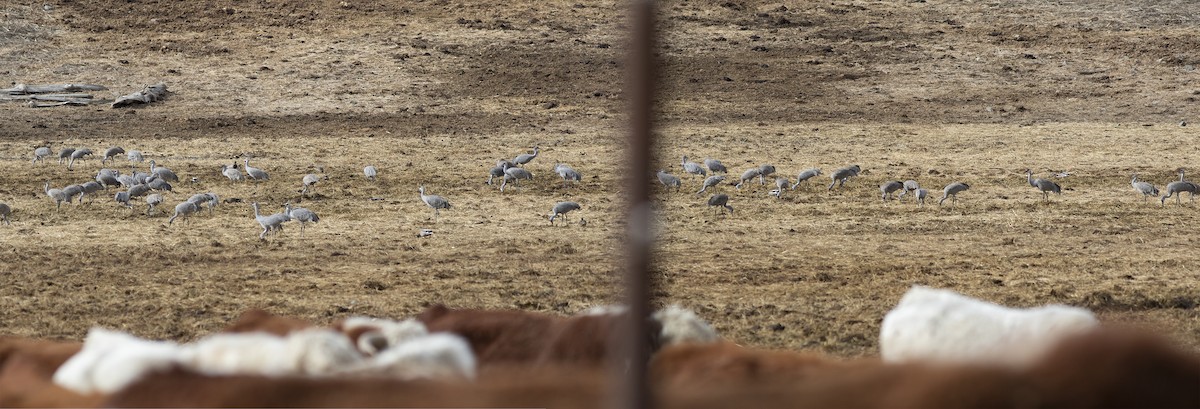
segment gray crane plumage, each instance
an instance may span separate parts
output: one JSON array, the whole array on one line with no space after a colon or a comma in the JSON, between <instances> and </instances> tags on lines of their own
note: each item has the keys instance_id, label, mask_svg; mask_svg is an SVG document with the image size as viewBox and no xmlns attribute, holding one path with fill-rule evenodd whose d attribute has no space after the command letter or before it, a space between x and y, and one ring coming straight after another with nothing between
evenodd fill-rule
<instances>
[{"instance_id":1,"label":"gray crane plumage","mask_svg":"<svg viewBox=\"0 0 1200 409\"><path fill-rule=\"evenodd\" d=\"M674 175L669 174L662 169L659 169L657 173L657 177L660 183L664 185L668 190L672 187L676 188L677 193L681 188L681 179Z\"/></svg>"},{"instance_id":2,"label":"gray crane plumage","mask_svg":"<svg viewBox=\"0 0 1200 409\"><path fill-rule=\"evenodd\" d=\"M265 236L271 231L282 231L283 227L282 224L290 220L290 216L285 213L278 213L264 216L260 214L259 204L253 201L252 205L254 212L255 219L264 230L260 233L260 240L265 239Z\"/></svg>"},{"instance_id":3,"label":"gray crane plumage","mask_svg":"<svg viewBox=\"0 0 1200 409\"><path fill-rule=\"evenodd\" d=\"M762 168L754 167L756 168L751 168L743 172L740 177L738 182L734 185L739 191L744 183L757 177L761 177Z\"/></svg>"},{"instance_id":4,"label":"gray crane plumage","mask_svg":"<svg viewBox=\"0 0 1200 409\"><path fill-rule=\"evenodd\" d=\"M130 197L129 192L125 191L120 191L122 192L117 192L114 196L114 200L118 203L123 205L128 208L132 210L132 206L130 203Z\"/></svg>"},{"instance_id":5,"label":"gray crane plumage","mask_svg":"<svg viewBox=\"0 0 1200 409\"><path fill-rule=\"evenodd\" d=\"M891 197L893 193L902 189L903 189L903 183L899 181L888 181L880 185L881 197L883 201L887 201Z\"/></svg>"},{"instance_id":6,"label":"gray crane plumage","mask_svg":"<svg viewBox=\"0 0 1200 409\"><path fill-rule=\"evenodd\" d=\"M363 172L366 179L373 181L376 179L378 172L376 168L372 165L368 165L363 168Z\"/></svg>"},{"instance_id":7,"label":"gray crane plumage","mask_svg":"<svg viewBox=\"0 0 1200 409\"><path fill-rule=\"evenodd\" d=\"M1133 173L1131 181L1131 186L1143 196L1144 201L1148 200L1148 198L1152 196L1157 197L1159 194L1159 190L1152 184L1148 182L1138 180L1138 175Z\"/></svg>"},{"instance_id":8,"label":"gray crane plumage","mask_svg":"<svg viewBox=\"0 0 1200 409\"><path fill-rule=\"evenodd\" d=\"M806 181L816 176L819 176L822 172L820 168L811 168L803 171L798 174L796 182L789 188L792 190L796 189L801 183Z\"/></svg>"},{"instance_id":9,"label":"gray crane plumage","mask_svg":"<svg viewBox=\"0 0 1200 409\"><path fill-rule=\"evenodd\" d=\"M830 176L832 181L827 190L833 190L835 183L840 189L848 179L852 177L858 176L861 171L859 164L846 167L837 169Z\"/></svg>"},{"instance_id":10,"label":"gray crane plumage","mask_svg":"<svg viewBox=\"0 0 1200 409\"><path fill-rule=\"evenodd\" d=\"M268 173L261 169L252 167L249 164L249 158L245 158L244 163L244 169L248 177L256 182L263 180L269 180L269 176Z\"/></svg>"},{"instance_id":11,"label":"gray crane plumage","mask_svg":"<svg viewBox=\"0 0 1200 409\"><path fill-rule=\"evenodd\" d=\"M303 236L306 223L319 223L320 218L316 213L306 208L299 207L293 208L290 203L285 203L285 211L291 219L296 220L300 225L300 235Z\"/></svg>"},{"instance_id":12,"label":"gray crane plumage","mask_svg":"<svg viewBox=\"0 0 1200 409\"><path fill-rule=\"evenodd\" d=\"M521 154L515 157L513 161L512 161L515 166L525 165L535 159L539 155L539 151L540 147L535 146L532 154Z\"/></svg>"},{"instance_id":13,"label":"gray crane plumage","mask_svg":"<svg viewBox=\"0 0 1200 409\"><path fill-rule=\"evenodd\" d=\"M118 179L120 175L115 170L109 169L102 169L96 174L95 180L101 184L107 189L108 186L119 186L122 184L119 179Z\"/></svg>"},{"instance_id":14,"label":"gray crane plumage","mask_svg":"<svg viewBox=\"0 0 1200 409\"><path fill-rule=\"evenodd\" d=\"M308 192L311 189L315 191L315 185L319 182L325 178L320 175L314 174L310 174L303 175L302 180L303 187L301 193L302 196Z\"/></svg>"},{"instance_id":15,"label":"gray crane plumage","mask_svg":"<svg viewBox=\"0 0 1200 409\"><path fill-rule=\"evenodd\" d=\"M1043 199L1048 201L1048 194L1052 192L1061 195L1061 186L1054 182L1046 179L1038 178L1033 178L1031 170L1027 168L1027 182L1032 186L1036 188L1043 193Z\"/></svg>"},{"instance_id":16,"label":"gray crane plumage","mask_svg":"<svg viewBox=\"0 0 1200 409\"><path fill-rule=\"evenodd\" d=\"M915 200L920 208L922 206L925 204L925 200L928 196L928 190L921 188L919 188L914 191Z\"/></svg>"},{"instance_id":17,"label":"gray crane plumage","mask_svg":"<svg viewBox=\"0 0 1200 409\"><path fill-rule=\"evenodd\" d=\"M508 165L512 162L504 161L509 163L502 164L492 167L489 171L489 176L486 182L489 185L493 185L493 180L496 178L504 178L506 170L512 166Z\"/></svg>"},{"instance_id":18,"label":"gray crane plumage","mask_svg":"<svg viewBox=\"0 0 1200 409\"><path fill-rule=\"evenodd\" d=\"M148 205L148 208L146 212L146 216L150 216L155 207L164 202L164 198L161 194L155 193L146 196L145 200Z\"/></svg>"},{"instance_id":19,"label":"gray crane plumage","mask_svg":"<svg viewBox=\"0 0 1200 409\"><path fill-rule=\"evenodd\" d=\"M763 164L759 168L760 170L759 175L760 185L765 185L765 177L772 175L776 173L776 167L770 164Z\"/></svg>"},{"instance_id":20,"label":"gray crane plumage","mask_svg":"<svg viewBox=\"0 0 1200 409\"><path fill-rule=\"evenodd\" d=\"M560 163L555 165L554 170L564 181L565 184L571 181L581 181L581 174L570 166L565 164Z\"/></svg>"},{"instance_id":21,"label":"gray crane plumage","mask_svg":"<svg viewBox=\"0 0 1200 409\"><path fill-rule=\"evenodd\" d=\"M71 156L74 152L76 148L64 148L59 151L58 156L58 163L62 163L65 161L69 160Z\"/></svg>"},{"instance_id":22,"label":"gray crane plumage","mask_svg":"<svg viewBox=\"0 0 1200 409\"><path fill-rule=\"evenodd\" d=\"M93 151L90 149L85 148L79 149L71 153L69 162L68 163L68 170L73 170L73 163L77 160L82 160L85 156L93 154Z\"/></svg>"},{"instance_id":23,"label":"gray crane plumage","mask_svg":"<svg viewBox=\"0 0 1200 409\"><path fill-rule=\"evenodd\" d=\"M906 180L903 184L903 189L898 196L900 198L920 188L920 186L918 182L914 180Z\"/></svg>"},{"instance_id":24,"label":"gray crane plumage","mask_svg":"<svg viewBox=\"0 0 1200 409\"><path fill-rule=\"evenodd\" d=\"M687 173L695 175L706 176L707 172L704 167L697 163L688 161L685 154L682 158L681 165L685 171Z\"/></svg>"},{"instance_id":25,"label":"gray crane plumage","mask_svg":"<svg viewBox=\"0 0 1200 409\"><path fill-rule=\"evenodd\" d=\"M702 187L696 194L699 195L706 191L708 188L718 186L722 181L726 180L726 175L713 175L706 178L703 182Z\"/></svg>"},{"instance_id":26,"label":"gray crane plumage","mask_svg":"<svg viewBox=\"0 0 1200 409\"><path fill-rule=\"evenodd\" d=\"M961 192L969 189L970 187L968 184L960 182L953 182L946 186L943 191L943 195L939 201L940 206L948 198L954 198L951 200L955 203L957 199L956 195Z\"/></svg>"},{"instance_id":27,"label":"gray crane plumage","mask_svg":"<svg viewBox=\"0 0 1200 409\"><path fill-rule=\"evenodd\" d=\"M791 184L787 177L776 177L775 181L776 189L781 190L781 191L787 189Z\"/></svg>"},{"instance_id":28,"label":"gray crane plumage","mask_svg":"<svg viewBox=\"0 0 1200 409\"><path fill-rule=\"evenodd\" d=\"M531 172L523 168L517 167L511 167L504 171L505 175L500 186L500 191L503 192L507 184L511 179L514 183L519 183L519 180L523 179L528 180L532 180L533 176Z\"/></svg>"},{"instance_id":29,"label":"gray crane plumage","mask_svg":"<svg viewBox=\"0 0 1200 409\"><path fill-rule=\"evenodd\" d=\"M199 212L199 206L195 203L186 201L180 203L175 206L174 213L168 220L168 225L172 225L175 219L181 216L186 220L190 220L190 215Z\"/></svg>"},{"instance_id":30,"label":"gray crane plumage","mask_svg":"<svg viewBox=\"0 0 1200 409\"><path fill-rule=\"evenodd\" d=\"M156 175L160 178L168 182L178 182L179 180L178 176L174 172L168 168L157 166L155 160L150 160L150 175Z\"/></svg>"},{"instance_id":31,"label":"gray crane plumage","mask_svg":"<svg viewBox=\"0 0 1200 409\"><path fill-rule=\"evenodd\" d=\"M205 193L201 193L195 194L186 201L196 204L197 208L202 208L206 203L210 215L213 213L214 209L219 203L219 197L214 193L209 192Z\"/></svg>"},{"instance_id":32,"label":"gray crane plumage","mask_svg":"<svg viewBox=\"0 0 1200 409\"><path fill-rule=\"evenodd\" d=\"M128 192L131 198L136 197L140 197L146 195L151 190L150 187L144 184L136 184L128 188Z\"/></svg>"},{"instance_id":33,"label":"gray crane plumage","mask_svg":"<svg viewBox=\"0 0 1200 409\"><path fill-rule=\"evenodd\" d=\"M564 219L564 225L566 225L566 214L571 211L581 209L581 207L578 203L571 201L564 201L562 202L558 202L553 206L549 215L549 220L552 225L554 224L554 220L560 215L562 215Z\"/></svg>"},{"instance_id":34,"label":"gray crane plumage","mask_svg":"<svg viewBox=\"0 0 1200 409\"><path fill-rule=\"evenodd\" d=\"M726 208L732 216L734 210L732 206L728 204L729 200L729 196L725 194L717 194L710 197L707 203L709 207L714 207L718 206Z\"/></svg>"},{"instance_id":35,"label":"gray crane plumage","mask_svg":"<svg viewBox=\"0 0 1200 409\"><path fill-rule=\"evenodd\" d=\"M104 151L101 161L104 165L108 160L112 160L116 155L127 153L122 147L110 147Z\"/></svg>"},{"instance_id":36,"label":"gray crane plumage","mask_svg":"<svg viewBox=\"0 0 1200 409\"><path fill-rule=\"evenodd\" d=\"M429 207L433 208L434 212L433 217L436 223L440 209L451 209L451 204L444 197L437 195L427 195L423 186L419 186L420 199Z\"/></svg>"},{"instance_id":37,"label":"gray crane plumage","mask_svg":"<svg viewBox=\"0 0 1200 409\"><path fill-rule=\"evenodd\" d=\"M706 158L702 163L707 167L709 171L713 172L728 173L726 166L719 160L710 158Z\"/></svg>"},{"instance_id":38,"label":"gray crane plumage","mask_svg":"<svg viewBox=\"0 0 1200 409\"><path fill-rule=\"evenodd\" d=\"M0 221L3 221L5 225L11 225L10 218L12 211L11 206L5 203L0 203Z\"/></svg>"},{"instance_id":39,"label":"gray crane plumage","mask_svg":"<svg viewBox=\"0 0 1200 409\"><path fill-rule=\"evenodd\" d=\"M80 196L79 201L81 204L85 195L92 195L89 202L94 202L94 193L99 191L104 190L104 186L98 182L94 181L88 181L81 185L83 191Z\"/></svg>"},{"instance_id":40,"label":"gray crane plumage","mask_svg":"<svg viewBox=\"0 0 1200 409\"><path fill-rule=\"evenodd\" d=\"M61 189L63 193L67 198L67 202L70 203L76 196L80 196L84 193L82 185L77 184L73 184L67 186Z\"/></svg>"},{"instance_id":41,"label":"gray crane plumage","mask_svg":"<svg viewBox=\"0 0 1200 409\"><path fill-rule=\"evenodd\" d=\"M229 166L222 164L222 173L226 178L232 182L236 182L244 180L242 173L237 169L237 164L233 162L232 166Z\"/></svg>"},{"instance_id":42,"label":"gray crane plumage","mask_svg":"<svg viewBox=\"0 0 1200 409\"><path fill-rule=\"evenodd\" d=\"M144 161L144 158L142 152L138 150L129 150L126 155L129 162L138 162L140 163Z\"/></svg>"},{"instance_id":43,"label":"gray crane plumage","mask_svg":"<svg viewBox=\"0 0 1200 409\"><path fill-rule=\"evenodd\" d=\"M31 163L35 164L40 161L44 161L44 158L50 156L52 151L47 147L37 147L34 152L34 157Z\"/></svg>"},{"instance_id":44,"label":"gray crane plumage","mask_svg":"<svg viewBox=\"0 0 1200 409\"><path fill-rule=\"evenodd\" d=\"M1165 205L1165 201L1172 196L1175 196L1177 203L1181 205L1180 196L1185 192L1190 194L1190 199L1194 201L1194 196L1200 187L1193 183L1185 180L1185 171L1181 168L1179 171L1180 176L1179 181L1174 181L1168 184L1166 188L1167 194L1160 198L1160 205Z\"/></svg>"},{"instance_id":45,"label":"gray crane plumage","mask_svg":"<svg viewBox=\"0 0 1200 409\"><path fill-rule=\"evenodd\" d=\"M48 197L56 203L56 209L60 209L63 202L69 202L70 198L64 193L62 189L53 188L53 189L49 187L50 182L47 180L44 186L44 191Z\"/></svg>"}]
</instances>

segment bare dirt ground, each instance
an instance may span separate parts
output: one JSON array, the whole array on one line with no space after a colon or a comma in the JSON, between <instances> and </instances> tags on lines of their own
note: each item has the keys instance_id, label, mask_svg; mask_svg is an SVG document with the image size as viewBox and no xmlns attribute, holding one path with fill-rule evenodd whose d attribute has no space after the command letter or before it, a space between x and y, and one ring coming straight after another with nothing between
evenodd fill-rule
<instances>
[{"instance_id":1,"label":"bare dirt ground","mask_svg":"<svg viewBox=\"0 0 1200 409\"><path fill-rule=\"evenodd\" d=\"M61 1L0 7L0 79L31 84L72 82L106 84L108 99L163 80L174 91L167 100L140 108L114 110L105 106L32 109L17 103L0 103L0 201L14 206L13 225L0 228L0 331L18 335L79 339L93 324L125 329L142 336L186 340L212 331L249 306L326 322L352 314L402 317L438 301L459 307L514 308L567 313L614 301L623 231L623 7L614 2L294 1ZM825 192L826 175L776 200L757 184L740 191L725 185L736 215L721 216L694 193L700 180L685 178L684 193L661 193L660 300L695 308L728 338L747 345L818 350L846 356L874 354L881 317L913 283L938 286L1012 306L1064 303L1092 308L1107 322L1141 322L1200 349L1197 203L1161 207L1134 194L1128 179L1133 172L1163 189L1180 168L1195 170L1194 127L1178 124L1197 120L1200 3L1182 1L882 1L818 2L682 1L662 4L664 78L660 135L661 166L681 175L679 156L721 158L734 172L771 162L788 178L805 168L860 164L865 172L836 192ZM137 148L184 178L167 197L166 211L196 192L214 191L226 201L217 211L167 226L167 215L133 213L111 202L111 194L56 210L41 188L89 181L101 166L96 156L69 170L56 163L29 165L34 147ZM323 217L301 237L295 224L261 242L249 203L257 201L273 212L288 201L311 208ZM954 180L972 187L946 206L880 201L878 185L913 178L935 193ZM538 145L543 154L530 165L536 180L502 193L484 183L490 165ZM230 184L219 175L220 167L246 157L272 175L268 182ZM545 213L556 200L580 201L588 226L550 227ZM1065 170L1064 193L1045 202L1023 177L1027 167L1043 178ZM454 203L436 224L415 191L420 184ZM321 165L328 176L311 199L298 195L301 176ZM584 174L582 182L566 188L549 169L561 160ZM370 184L359 172L367 163L379 167L382 179ZM431 238L415 237L423 227L436 230Z\"/></svg>"}]
</instances>

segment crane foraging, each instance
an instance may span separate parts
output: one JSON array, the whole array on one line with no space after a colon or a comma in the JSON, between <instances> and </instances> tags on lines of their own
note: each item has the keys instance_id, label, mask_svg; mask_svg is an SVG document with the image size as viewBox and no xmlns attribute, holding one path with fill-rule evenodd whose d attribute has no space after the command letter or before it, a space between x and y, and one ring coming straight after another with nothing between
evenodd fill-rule
<instances>
[{"instance_id":1,"label":"crane foraging","mask_svg":"<svg viewBox=\"0 0 1200 409\"><path fill-rule=\"evenodd\" d=\"M37 147L34 152L34 157L31 164L35 164L40 161L44 161L44 158L50 156L52 151L47 147Z\"/></svg>"},{"instance_id":2,"label":"crane foraging","mask_svg":"<svg viewBox=\"0 0 1200 409\"><path fill-rule=\"evenodd\" d=\"M1027 180L1030 185L1036 188L1043 193L1044 202L1048 200L1048 194L1052 192L1061 195L1061 187L1056 183L1047 179L1037 178L1033 178L1031 170L1027 168Z\"/></svg>"},{"instance_id":3,"label":"crane foraging","mask_svg":"<svg viewBox=\"0 0 1200 409\"><path fill-rule=\"evenodd\" d=\"M440 209L451 209L451 204L444 197L437 195L427 195L423 186L419 186L419 190L420 198L426 205L434 209L434 213L433 218L436 223Z\"/></svg>"},{"instance_id":4,"label":"crane foraging","mask_svg":"<svg viewBox=\"0 0 1200 409\"><path fill-rule=\"evenodd\" d=\"M554 224L554 220L560 215L562 215L564 219L564 225L566 225L566 214L571 211L581 209L581 207L578 203L570 201L565 201L563 202L558 202L553 206L549 215L549 220L552 226Z\"/></svg>"},{"instance_id":5,"label":"crane foraging","mask_svg":"<svg viewBox=\"0 0 1200 409\"><path fill-rule=\"evenodd\" d=\"M368 180L373 181L376 179L378 173L376 167L369 165L365 167L364 166L363 171L364 175Z\"/></svg>"},{"instance_id":6,"label":"crane foraging","mask_svg":"<svg viewBox=\"0 0 1200 409\"><path fill-rule=\"evenodd\" d=\"M764 164L759 166L759 177L760 185L765 185L765 177L775 174L776 170L775 166L768 164Z\"/></svg>"},{"instance_id":7,"label":"crane foraging","mask_svg":"<svg viewBox=\"0 0 1200 409\"><path fill-rule=\"evenodd\" d=\"M1169 183L1166 188L1167 194L1160 198L1160 205L1165 205L1165 201L1172 196L1175 196L1177 203L1181 205L1180 196L1185 192L1190 193L1190 199L1194 200L1194 196L1200 187L1193 183L1185 180L1185 171L1180 168L1180 180Z\"/></svg>"},{"instance_id":8,"label":"crane foraging","mask_svg":"<svg viewBox=\"0 0 1200 409\"><path fill-rule=\"evenodd\" d=\"M717 194L710 197L707 202L708 206L713 207L719 206L723 207L729 211L730 215L732 215L734 210L732 206L728 204L729 200L729 196L725 194Z\"/></svg>"},{"instance_id":9,"label":"crane foraging","mask_svg":"<svg viewBox=\"0 0 1200 409\"><path fill-rule=\"evenodd\" d=\"M970 187L968 184L960 182L953 182L945 187L943 191L943 195L939 202L939 206L948 198L953 198L952 201L956 202L956 194L969 189Z\"/></svg>"},{"instance_id":10,"label":"crane foraging","mask_svg":"<svg viewBox=\"0 0 1200 409\"><path fill-rule=\"evenodd\" d=\"M104 164L108 161L113 159L118 155L126 153L126 152L123 148L118 146L119 147L111 147L105 150L102 156L101 162Z\"/></svg>"},{"instance_id":11,"label":"crane foraging","mask_svg":"<svg viewBox=\"0 0 1200 409\"><path fill-rule=\"evenodd\" d=\"M241 173L237 168L237 164L235 162L232 166L222 165L222 175L223 175L232 182L236 182L244 180L244 179Z\"/></svg>"},{"instance_id":12,"label":"crane foraging","mask_svg":"<svg viewBox=\"0 0 1200 409\"><path fill-rule=\"evenodd\" d=\"M189 201L185 201L176 205L174 213L169 219L168 225L171 225L176 218L183 216L185 220L189 220L189 216L199 211L199 206L195 203Z\"/></svg>"},{"instance_id":13,"label":"crane foraging","mask_svg":"<svg viewBox=\"0 0 1200 409\"><path fill-rule=\"evenodd\" d=\"M69 202L70 198L66 195L62 189L51 189L49 180L46 180L44 187L44 191L47 196L56 203L56 209L60 209L63 202Z\"/></svg>"},{"instance_id":14,"label":"crane foraging","mask_svg":"<svg viewBox=\"0 0 1200 409\"><path fill-rule=\"evenodd\" d=\"M292 219L297 221L300 225L300 234L302 238L306 223L317 223L320 219L316 213L306 208L299 207L293 208L290 203L285 203L285 213Z\"/></svg>"},{"instance_id":15,"label":"crane foraging","mask_svg":"<svg viewBox=\"0 0 1200 409\"><path fill-rule=\"evenodd\" d=\"M265 237L270 231L281 231L283 223L290 220L290 216L285 213L278 213L264 216L260 214L259 204L253 201L252 206L254 210L254 215L256 220L263 229L259 236L262 241Z\"/></svg>"},{"instance_id":16,"label":"crane foraging","mask_svg":"<svg viewBox=\"0 0 1200 409\"><path fill-rule=\"evenodd\" d=\"M707 167L709 171L714 172L727 173L727 169L725 165L719 160L710 158L706 158L702 163Z\"/></svg>"},{"instance_id":17,"label":"crane foraging","mask_svg":"<svg viewBox=\"0 0 1200 409\"><path fill-rule=\"evenodd\" d=\"M708 188L717 186L726 179L726 175L714 175L706 178L704 181L700 190L695 193L699 195L706 191Z\"/></svg>"},{"instance_id":18,"label":"crane foraging","mask_svg":"<svg viewBox=\"0 0 1200 409\"><path fill-rule=\"evenodd\" d=\"M861 171L860 165L852 165L852 166L836 169L831 175L832 182L829 186L827 190L833 190L835 183L840 189L848 179L852 177L858 176Z\"/></svg>"},{"instance_id":19,"label":"crane foraging","mask_svg":"<svg viewBox=\"0 0 1200 409\"><path fill-rule=\"evenodd\" d=\"M915 191L915 190L921 188L918 182L914 180L906 180L903 184L903 189L897 198L901 198L907 194Z\"/></svg>"},{"instance_id":20,"label":"crane foraging","mask_svg":"<svg viewBox=\"0 0 1200 409\"><path fill-rule=\"evenodd\" d=\"M508 182L511 180L516 184L520 179L532 180L533 176L530 172L523 168L517 167L510 167L504 171L504 177L501 184L500 191L503 192Z\"/></svg>"},{"instance_id":21,"label":"crane foraging","mask_svg":"<svg viewBox=\"0 0 1200 409\"><path fill-rule=\"evenodd\" d=\"M301 191L301 195L304 195L311 189L315 191L315 185L322 180L326 179L328 176L324 176L315 174L307 174L302 177L302 181L303 187ZM323 168L318 168L318 171L323 172Z\"/></svg>"},{"instance_id":22,"label":"crane foraging","mask_svg":"<svg viewBox=\"0 0 1200 409\"><path fill-rule=\"evenodd\" d=\"M557 163L554 168L554 172L558 174L564 181L564 186L571 181L581 181L581 174L577 171L568 165L561 163Z\"/></svg>"},{"instance_id":23,"label":"crane foraging","mask_svg":"<svg viewBox=\"0 0 1200 409\"><path fill-rule=\"evenodd\" d=\"M735 186L739 191L744 183L757 177L761 178L762 174L762 169L758 167L754 167L747 170L742 173L737 184Z\"/></svg>"},{"instance_id":24,"label":"crane foraging","mask_svg":"<svg viewBox=\"0 0 1200 409\"><path fill-rule=\"evenodd\" d=\"M82 148L74 151L71 153L69 162L68 163L68 170L73 170L73 163L77 160L82 160L85 156L94 154L92 150L86 148Z\"/></svg>"},{"instance_id":25,"label":"crane foraging","mask_svg":"<svg viewBox=\"0 0 1200 409\"><path fill-rule=\"evenodd\" d=\"M674 175L669 174L662 169L659 169L657 173L657 177L661 184L663 184L668 190L672 187L676 188L677 193L681 188L681 179Z\"/></svg>"},{"instance_id":26,"label":"crane foraging","mask_svg":"<svg viewBox=\"0 0 1200 409\"><path fill-rule=\"evenodd\" d=\"M790 189L793 190L797 188L801 183L806 181L816 176L819 176L822 172L820 168L811 168L803 171L798 174L797 179L795 183L791 185Z\"/></svg>"},{"instance_id":27,"label":"crane foraging","mask_svg":"<svg viewBox=\"0 0 1200 409\"><path fill-rule=\"evenodd\" d=\"M882 200L886 202L892 195L895 192L904 188L902 182L896 181L889 181L880 185L881 196Z\"/></svg>"},{"instance_id":28,"label":"crane foraging","mask_svg":"<svg viewBox=\"0 0 1200 409\"><path fill-rule=\"evenodd\" d=\"M11 206L5 203L0 203L0 221L3 221L5 225L12 225L9 219L12 212Z\"/></svg>"}]
</instances>

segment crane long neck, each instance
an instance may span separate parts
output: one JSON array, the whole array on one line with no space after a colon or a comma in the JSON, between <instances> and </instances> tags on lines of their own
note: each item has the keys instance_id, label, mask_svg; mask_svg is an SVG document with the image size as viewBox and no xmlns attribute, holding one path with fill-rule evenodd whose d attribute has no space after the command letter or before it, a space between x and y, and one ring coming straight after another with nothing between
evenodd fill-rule
<instances>
[{"instance_id":1,"label":"crane long neck","mask_svg":"<svg viewBox=\"0 0 1200 409\"><path fill-rule=\"evenodd\" d=\"M259 207L257 203L254 203L252 206L254 210L255 214L255 217L258 218L260 217Z\"/></svg>"}]
</instances>

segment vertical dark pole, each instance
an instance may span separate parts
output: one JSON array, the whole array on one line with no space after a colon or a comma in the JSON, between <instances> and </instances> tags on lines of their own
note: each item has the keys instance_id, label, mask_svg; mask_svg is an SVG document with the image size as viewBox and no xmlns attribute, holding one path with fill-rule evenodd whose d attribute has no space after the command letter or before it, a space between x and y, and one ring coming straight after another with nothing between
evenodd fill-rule
<instances>
[{"instance_id":1,"label":"vertical dark pole","mask_svg":"<svg viewBox=\"0 0 1200 409\"><path fill-rule=\"evenodd\" d=\"M651 0L632 0L630 14L632 19L625 88L629 106L629 182L628 239L626 243L625 302L629 307L628 319L623 322L617 341L612 344L619 349L610 355L614 360L611 366L614 392L613 407L624 409L648 408L652 404L647 375L647 363L650 353L647 341L650 337L645 322L650 313L651 279L649 275L653 241L650 193L651 186L650 175L654 156L653 125L656 83L658 66L655 57L656 40L655 19L655 2Z\"/></svg>"}]
</instances>

